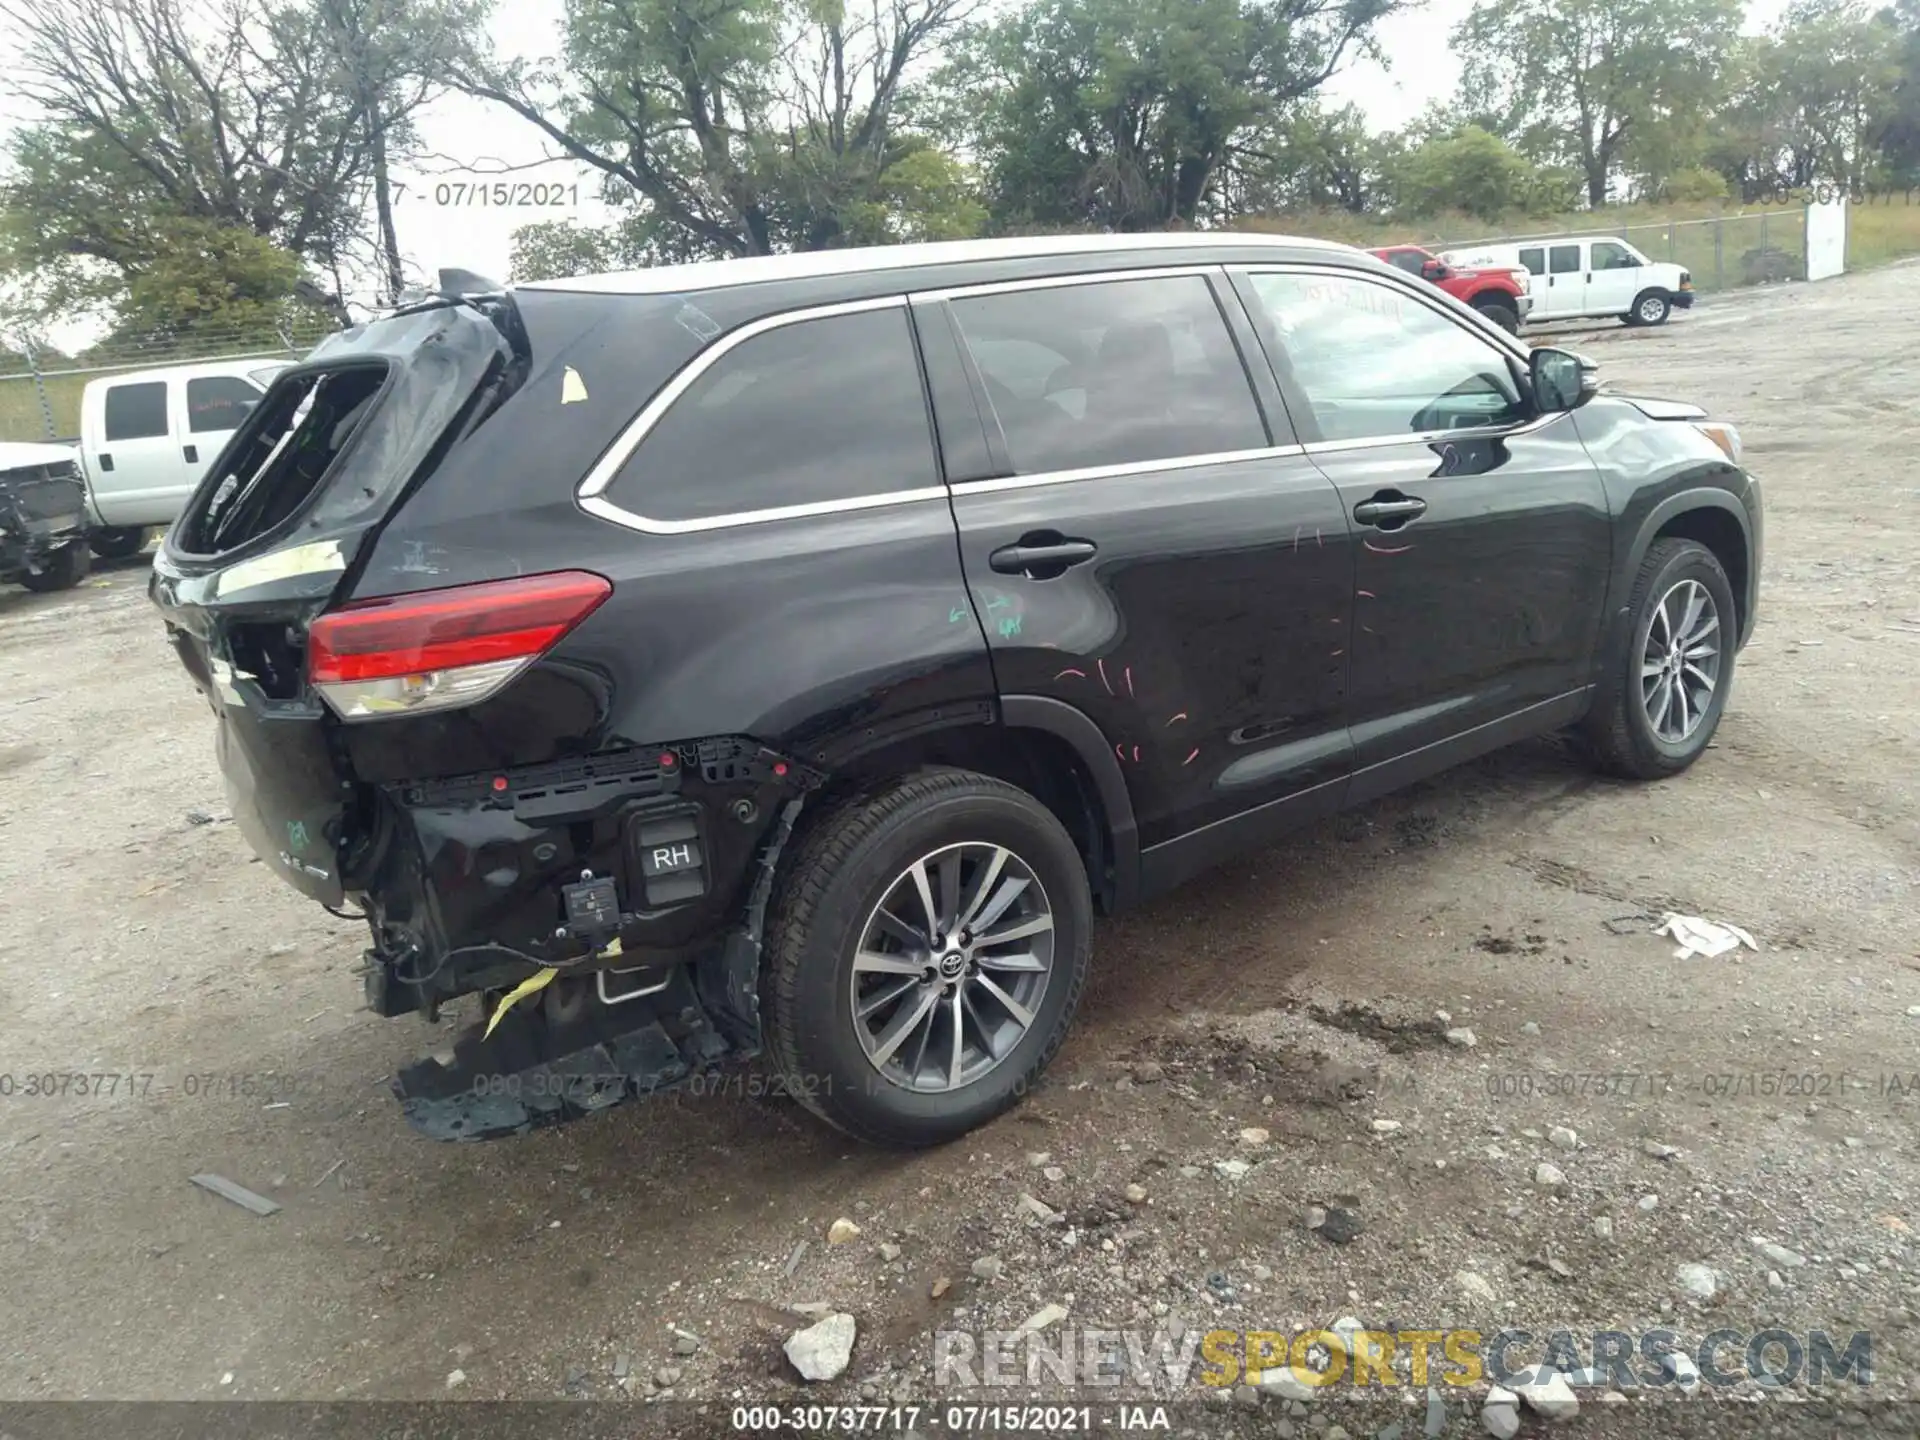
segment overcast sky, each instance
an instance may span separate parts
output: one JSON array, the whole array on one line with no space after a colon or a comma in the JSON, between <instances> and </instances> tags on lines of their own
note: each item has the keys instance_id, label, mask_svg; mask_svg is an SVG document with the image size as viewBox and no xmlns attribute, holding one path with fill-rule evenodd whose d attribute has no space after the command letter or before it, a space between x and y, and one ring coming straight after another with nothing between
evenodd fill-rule
<instances>
[{"instance_id":1,"label":"overcast sky","mask_svg":"<svg viewBox=\"0 0 1920 1440\"><path fill-rule=\"evenodd\" d=\"M395 213L402 248L413 271L429 276L442 267L460 267L500 280L508 275L512 230L534 219L569 217L599 224L608 213L593 200L592 173L572 161L557 161L513 173L512 179L579 186L579 208L532 211L435 204L439 184L480 181L504 166L526 166L550 153L549 142L532 127L501 108L460 96L438 101L420 124L426 149L447 158L403 179L408 187ZM1323 93L1333 103L1355 102L1375 129L1398 128L1419 114L1430 101L1451 95L1458 81L1458 66L1447 44L1450 32L1471 7L1472 0L1429 0L1411 13L1387 22L1381 33L1384 62L1360 61L1334 78ZM503 0L491 28L499 53L541 59L559 46L564 0ZM1748 29L1773 22L1786 0L1752 0L1748 8ZM22 116L19 104L0 92L0 127ZM57 344L86 343L92 326L49 337ZM0 21L0 55L17 48Z\"/></svg>"}]
</instances>

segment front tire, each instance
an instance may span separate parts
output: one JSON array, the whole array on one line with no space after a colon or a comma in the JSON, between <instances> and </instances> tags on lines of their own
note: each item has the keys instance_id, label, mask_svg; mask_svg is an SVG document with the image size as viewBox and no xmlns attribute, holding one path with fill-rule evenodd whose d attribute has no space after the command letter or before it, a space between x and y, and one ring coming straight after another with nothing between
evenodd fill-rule
<instances>
[{"instance_id":1,"label":"front tire","mask_svg":"<svg viewBox=\"0 0 1920 1440\"><path fill-rule=\"evenodd\" d=\"M904 1148L937 1145L969 1132L1014 1105L1057 1052L1079 1001L1089 968L1092 903L1084 861L1059 820L1029 794L993 778L958 770L932 770L840 802L811 826L781 884L770 921L762 1000L772 1056L793 1095L820 1117L863 1142Z\"/></svg>"},{"instance_id":2,"label":"front tire","mask_svg":"<svg viewBox=\"0 0 1920 1440\"><path fill-rule=\"evenodd\" d=\"M89 545L95 557L111 560L127 559L138 554L145 548L149 533L146 527L128 527L106 528L92 532L89 537Z\"/></svg>"},{"instance_id":3,"label":"front tire","mask_svg":"<svg viewBox=\"0 0 1920 1440\"><path fill-rule=\"evenodd\" d=\"M1513 306L1496 300L1483 300L1474 302L1474 307L1477 311L1509 334L1517 334L1519 329L1519 319L1517 311Z\"/></svg>"},{"instance_id":4,"label":"front tire","mask_svg":"<svg viewBox=\"0 0 1920 1440\"><path fill-rule=\"evenodd\" d=\"M1671 303L1666 293L1656 290L1650 290L1641 293L1635 300L1631 309L1625 318L1628 325L1643 326L1655 326L1665 324L1671 312Z\"/></svg>"},{"instance_id":5,"label":"front tire","mask_svg":"<svg viewBox=\"0 0 1920 1440\"><path fill-rule=\"evenodd\" d=\"M1707 748L1720 722L1732 683L1737 622L1733 594L1724 570L1712 551L1692 540L1669 538L1654 542L1642 563L1632 591L1624 647L1611 657L1583 731L1599 767L1622 778L1652 780L1674 775L1690 767Z\"/></svg>"},{"instance_id":6,"label":"front tire","mask_svg":"<svg viewBox=\"0 0 1920 1440\"><path fill-rule=\"evenodd\" d=\"M90 569L90 557L86 543L76 541L67 545L49 559L45 567L37 570L29 568L19 576L20 582L26 589L38 593L48 593L73 588L86 577Z\"/></svg>"}]
</instances>

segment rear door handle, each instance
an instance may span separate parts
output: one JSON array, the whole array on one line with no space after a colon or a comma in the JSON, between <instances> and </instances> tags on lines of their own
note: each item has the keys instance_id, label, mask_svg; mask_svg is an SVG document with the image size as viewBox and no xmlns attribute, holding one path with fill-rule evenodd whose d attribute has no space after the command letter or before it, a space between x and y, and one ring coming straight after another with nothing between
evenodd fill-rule
<instances>
[{"instance_id":1,"label":"rear door handle","mask_svg":"<svg viewBox=\"0 0 1920 1440\"><path fill-rule=\"evenodd\" d=\"M103 472L112 472L114 468L112 457L109 453L102 452L98 457L100 468Z\"/></svg>"},{"instance_id":2,"label":"rear door handle","mask_svg":"<svg viewBox=\"0 0 1920 1440\"><path fill-rule=\"evenodd\" d=\"M197 463L197 447L191 444L183 447L184 458L187 463Z\"/></svg>"},{"instance_id":3,"label":"rear door handle","mask_svg":"<svg viewBox=\"0 0 1920 1440\"><path fill-rule=\"evenodd\" d=\"M1089 540L1065 538L1049 532L1022 536L1018 543L995 550L989 557L990 567L997 573L1040 579L1052 578L1069 568L1094 558L1098 547Z\"/></svg>"},{"instance_id":4,"label":"rear door handle","mask_svg":"<svg viewBox=\"0 0 1920 1440\"><path fill-rule=\"evenodd\" d=\"M1405 496L1395 492L1384 492L1356 506L1353 518L1360 524L1388 528L1404 523L1424 513L1428 507L1427 502L1418 498Z\"/></svg>"}]
</instances>

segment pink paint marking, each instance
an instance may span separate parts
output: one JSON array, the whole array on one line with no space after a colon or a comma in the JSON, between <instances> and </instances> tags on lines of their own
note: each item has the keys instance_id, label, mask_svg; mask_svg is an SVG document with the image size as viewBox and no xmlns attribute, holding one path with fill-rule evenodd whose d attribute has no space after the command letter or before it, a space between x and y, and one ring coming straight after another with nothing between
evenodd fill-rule
<instances>
[{"instance_id":1,"label":"pink paint marking","mask_svg":"<svg viewBox=\"0 0 1920 1440\"><path fill-rule=\"evenodd\" d=\"M1081 678L1087 678L1085 672L1078 669L1069 668L1058 673L1054 678L1056 680L1070 676Z\"/></svg>"},{"instance_id":2,"label":"pink paint marking","mask_svg":"<svg viewBox=\"0 0 1920 1440\"><path fill-rule=\"evenodd\" d=\"M1390 547L1381 547L1369 540L1364 543L1366 549L1375 553L1385 555L1396 555L1409 552L1414 546Z\"/></svg>"},{"instance_id":3,"label":"pink paint marking","mask_svg":"<svg viewBox=\"0 0 1920 1440\"><path fill-rule=\"evenodd\" d=\"M1317 526L1316 531L1316 545L1324 549L1324 542L1321 530Z\"/></svg>"},{"instance_id":4,"label":"pink paint marking","mask_svg":"<svg viewBox=\"0 0 1920 1440\"><path fill-rule=\"evenodd\" d=\"M1299 549L1303 526L1296 527L1296 532L1293 543L1293 548L1295 552Z\"/></svg>"},{"instance_id":5,"label":"pink paint marking","mask_svg":"<svg viewBox=\"0 0 1920 1440\"><path fill-rule=\"evenodd\" d=\"M1377 598L1374 592L1362 589L1357 591L1357 595L1363 598Z\"/></svg>"},{"instance_id":6,"label":"pink paint marking","mask_svg":"<svg viewBox=\"0 0 1920 1440\"><path fill-rule=\"evenodd\" d=\"M1108 678L1104 668L1104 659L1097 660L1097 667L1104 686L1110 695L1115 693Z\"/></svg>"},{"instance_id":7,"label":"pink paint marking","mask_svg":"<svg viewBox=\"0 0 1920 1440\"><path fill-rule=\"evenodd\" d=\"M1125 670L1125 680L1130 697L1134 695L1134 688L1132 675L1130 665Z\"/></svg>"},{"instance_id":8,"label":"pink paint marking","mask_svg":"<svg viewBox=\"0 0 1920 1440\"><path fill-rule=\"evenodd\" d=\"M1197 747L1190 754L1183 763L1183 766L1189 765L1199 756L1200 752Z\"/></svg>"},{"instance_id":9,"label":"pink paint marking","mask_svg":"<svg viewBox=\"0 0 1920 1440\"><path fill-rule=\"evenodd\" d=\"M1115 746L1117 758L1124 762L1126 758L1125 750L1120 744Z\"/></svg>"},{"instance_id":10,"label":"pink paint marking","mask_svg":"<svg viewBox=\"0 0 1920 1440\"><path fill-rule=\"evenodd\" d=\"M1338 649L1331 653L1333 657L1338 657L1344 655L1344 649Z\"/></svg>"},{"instance_id":11,"label":"pink paint marking","mask_svg":"<svg viewBox=\"0 0 1920 1440\"><path fill-rule=\"evenodd\" d=\"M1191 717L1185 712L1180 712L1169 719L1165 724L1169 727L1178 722L1186 721Z\"/></svg>"},{"instance_id":12,"label":"pink paint marking","mask_svg":"<svg viewBox=\"0 0 1920 1440\"><path fill-rule=\"evenodd\" d=\"M1140 748L1136 745L1133 749L1133 758L1136 764L1140 762Z\"/></svg>"}]
</instances>

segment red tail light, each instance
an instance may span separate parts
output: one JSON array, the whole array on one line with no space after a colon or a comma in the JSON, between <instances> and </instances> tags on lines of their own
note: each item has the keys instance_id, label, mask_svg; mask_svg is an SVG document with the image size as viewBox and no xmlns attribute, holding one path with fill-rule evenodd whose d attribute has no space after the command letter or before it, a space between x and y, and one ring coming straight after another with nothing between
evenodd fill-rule
<instances>
[{"instance_id":1,"label":"red tail light","mask_svg":"<svg viewBox=\"0 0 1920 1440\"><path fill-rule=\"evenodd\" d=\"M307 638L308 676L335 711L348 720L469 704L493 694L589 615L613 592L610 581L588 572L561 572L353 602L312 621Z\"/></svg>"}]
</instances>

